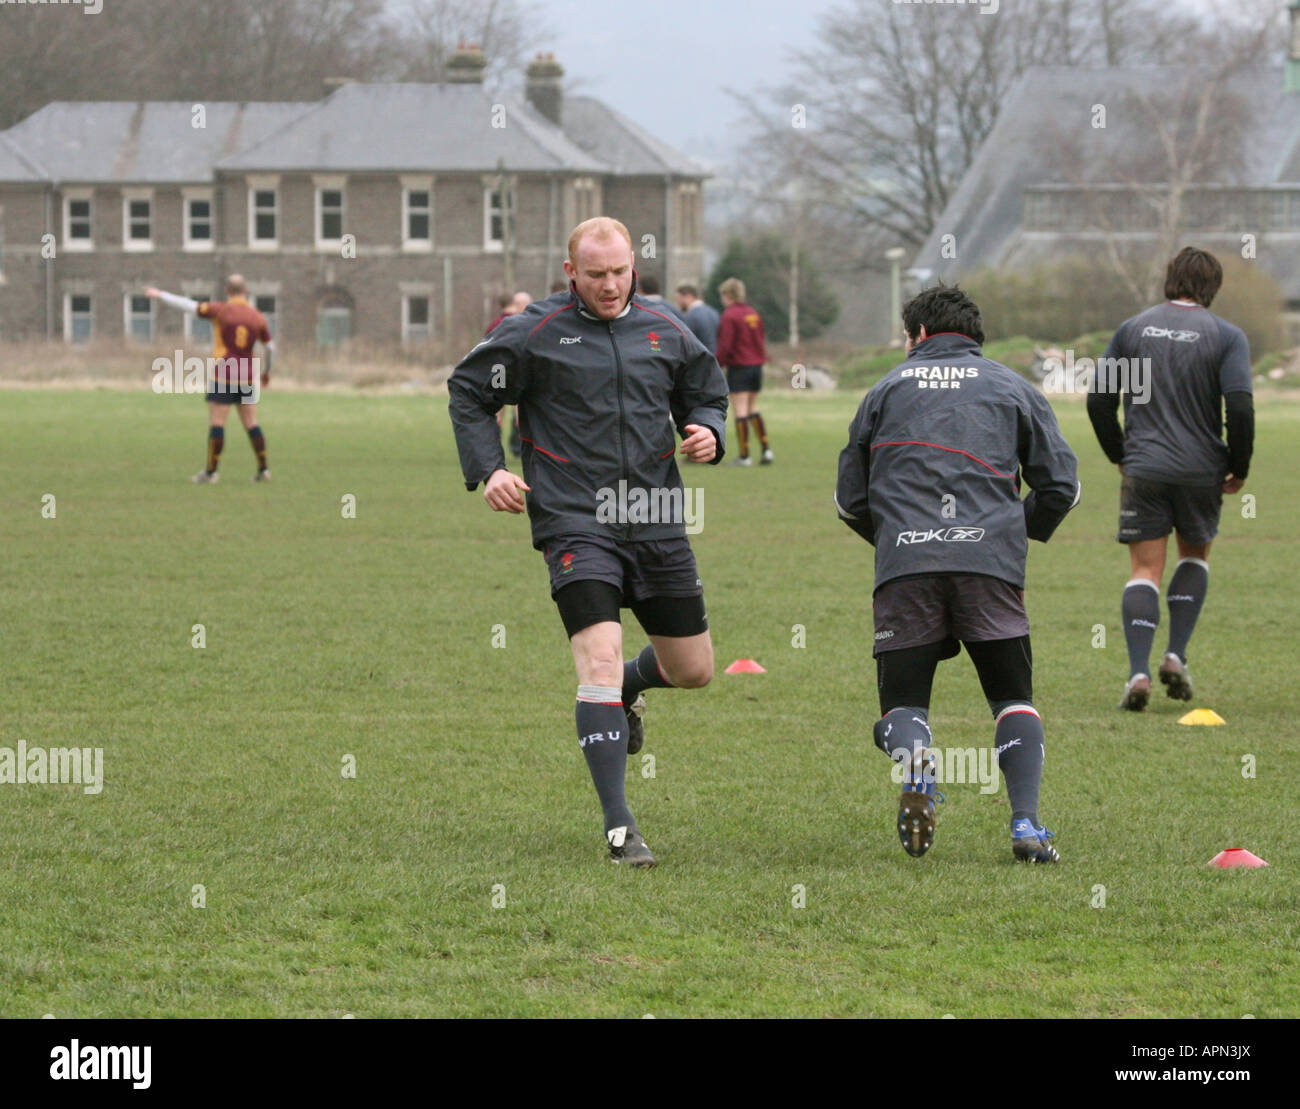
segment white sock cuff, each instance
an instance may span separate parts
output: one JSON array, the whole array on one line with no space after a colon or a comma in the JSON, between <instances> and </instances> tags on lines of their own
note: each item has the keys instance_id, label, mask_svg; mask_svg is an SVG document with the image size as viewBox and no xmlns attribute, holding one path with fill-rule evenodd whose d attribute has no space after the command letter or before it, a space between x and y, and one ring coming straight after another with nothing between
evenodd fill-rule
<instances>
[{"instance_id":1,"label":"white sock cuff","mask_svg":"<svg viewBox=\"0 0 1300 1109\"><path fill-rule=\"evenodd\" d=\"M1208 575L1209 570L1209 566L1207 561L1201 559L1191 558L1185 558L1179 560L1175 567L1175 572L1185 564L1190 564L1199 566L1205 570Z\"/></svg>"},{"instance_id":2,"label":"white sock cuff","mask_svg":"<svg viewBox=\"0 0 1300 1109\"><path fill-rule=\"evenodd\" d=\"M1158 584L1148 579L1142 578L1134 578L1125 584L1125 590L1137 586L1146 586L1159 593L1160 588Z\"/></svg>"},{"instance_id":3,"label":"white sock cuff","mask_svg":"<svg viewBox=\"0 0 1300 1109\"><path fill-rule=\"evenodd\" d=\"M1019 713L1027 713L1033 715L1041 721L1041 717L1037 711L1032 705L1025 703L1016 703L1008 706L1002 709L995 717L995 725L1001 722L1004 717L1010 714Z\"/></svg>"},{"instance_id":4,"label":"white sock cuff","mask_svg":"<svg viewBox=\"0 0 1300 1109\"><path fill-rule=\"evenodd\" d=\"M622 690L618 687L605 687L579 684L577 688L577 702L622 706Z\"/></svg>"}]
</instances>

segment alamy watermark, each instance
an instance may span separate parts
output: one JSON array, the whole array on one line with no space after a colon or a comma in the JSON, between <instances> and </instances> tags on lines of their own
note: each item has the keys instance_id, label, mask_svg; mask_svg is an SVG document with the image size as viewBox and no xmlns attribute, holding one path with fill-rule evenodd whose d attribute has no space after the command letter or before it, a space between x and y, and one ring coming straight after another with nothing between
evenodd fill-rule
<instances>
[{"instance_id":1,"label":"alamy watermark","mask_svg":"<svg viewBox=\"0 0 1300 1109\"><path fill-rule=\"evenodd\" d=\"M1150 401L1152 385L1152 360L1148 358L1076 358L1073 350L1067 350L1063 358L1052 355L1043 360L1042 388L1045 394L1087 394L1093 392L1128 394L1134 404L1144 404Z\"/></svg>"},{"instance_id":2,"label":"alamy watermark","mask_svg":"<svg viewBox=\"0 0 1300 1109\"><path fill-rule=\"evenodd\" d=\"M103 748L75 747L30 747L21 739L15 748L0 746L0 785L18 784L82 785L84 794L98 795L103 789Z\"/></svg>"},{"instance_id":3,"label":"alamy watermark","mask_svg":"<svg viewBox=\"0 0 1300 1109\"><path fill-rule=\"evenodd\" d=\"M1000 0L891 0L896 5L945 5L954 6L977 7L981 9L981 14L997 14L1000 8Z\"/></svg>"},{"instance_id":4,"label":"alamy watermark","mask_svg":"<svg viewBox=\"0 0 1300 1109\"><path fill-rule=\"evenodd\" d=\"M894 762L891 772L893 783L901 785L909 774L928 783L947 784L980 784L980 794L992 794L997 792L999 771L996 750L988 747L946 748L931 747L922 749L916 773L913 771L914 753L901 747L889 755Z\"/></svg>"},{"instance_id":5,"label":"alamy watermark","mask_svg":"<svg viewBox=\"0 0 1300 1109\"><path fill-rule=\"evenodd\" d=\"M75 5L84 7L84 14L93 15L102 13L104 0L0 0L0 5L15 6L68 6Z\"/></svg>"},{"instance_id":6,"label":"alamy watermark","mask_svg":"<svg viewBox=\"0 0 1300 1109\"><path fill-rule=\"evenodd\" d=\"M204 394L217 391L238 395L241 403L255 404L260 396L261 360L257 357L200 358L196 356L185 357L183 350L176 349L171 358L160 357L153 360L152 390L158 394Z\"/></svg>"},{"instance_id":7,"label":"alamy watermark","mask_svg":"<svg viewBox=\"0 0 1300 1109\"><path fill-rule=\"evenodd\" d=\"M597 491L596 520L604 524L653 524L662 523L683 525L687 534L699 534L703 527L703 488L630 487L625 479L619 481L617 488L603 487Z\"/></svg>"}]
</instances>

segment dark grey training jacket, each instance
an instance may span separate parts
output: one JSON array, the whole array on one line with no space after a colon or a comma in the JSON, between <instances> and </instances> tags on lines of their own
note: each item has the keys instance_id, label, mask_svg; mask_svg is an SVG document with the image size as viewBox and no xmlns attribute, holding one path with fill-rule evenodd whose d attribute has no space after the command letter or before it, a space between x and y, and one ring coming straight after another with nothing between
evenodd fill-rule
<instances>
[{"instance_id":1,"label":"dark grey training jacket","mask_svg":"<svg viewBox=\"0 0 1300 1109\"><path fill-rule=\"evenodd\" d=\"M458 364L449 380L450 410L466 487L472 490L506 464L495 414L505 405L518 405L524 478L532 490L525 496L535 548L559 534L597 534L623 541L661 539L687 534L682 514L652 512L659 519L643 522L634 490L642 490L666 507L674 490L680 503L682 484L675 457L674 427L684 437L687 424L709 427L717 439L716 465L725 452L727 386L715 358L683 324L633 293L628 309L619 317L605 322L589 314L571 289L534 303L522 313L506 318ZM607 509L619 492L632 509L611 523Z\"/></svg>"},{"instance_id":2,"label":"dark grey training jacket","mask_svg":"<svg viewBox=\"0 0 1300 1109\"><path fill-rule=\"evenodd\" d=\"M908 358L869 391L850 427L849 441L840 456L835 500L841 519L876 547L875 589L900 576L935 573L986 574L1023 588L1028 538L1045 542L1078 499L1077 459L1061 434L1054 413L1042 394L1019 374L982 356L979 345L967 336L943 332L915 346ZM1019 497L1021 476L1032 490L1023 503Z\"/></svg>"}]
</instances>

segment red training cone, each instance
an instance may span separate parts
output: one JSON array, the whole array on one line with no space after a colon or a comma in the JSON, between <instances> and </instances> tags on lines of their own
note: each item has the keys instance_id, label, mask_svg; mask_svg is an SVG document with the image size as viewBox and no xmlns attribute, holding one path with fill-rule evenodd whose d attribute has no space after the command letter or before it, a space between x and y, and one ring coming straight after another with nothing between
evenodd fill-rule
<instances>
[{"instance_id":1,"label":"red training cone","mask_svg":"<svg viewBox=\"0 0 1300 1109\"><path fill-rule=\"evenodd\" d=\"M1240 867L1256 868L1268 866L1267 862L1256 856L1248 850L1241 848L1232 848L1219 852L1207 865L1223 868Z\"/></svg>"},{"instance_id":2,"label":"red training cone","mask_svg":"<svg viewBox=\"0 0 1300 1109\"><path fill-rule=\"evenodd\" d=\"M726 668L724 672L728 674L751 673L766 673L765 669L755 661L751 659L738 659Z\"/></svg>"}]
</instances>

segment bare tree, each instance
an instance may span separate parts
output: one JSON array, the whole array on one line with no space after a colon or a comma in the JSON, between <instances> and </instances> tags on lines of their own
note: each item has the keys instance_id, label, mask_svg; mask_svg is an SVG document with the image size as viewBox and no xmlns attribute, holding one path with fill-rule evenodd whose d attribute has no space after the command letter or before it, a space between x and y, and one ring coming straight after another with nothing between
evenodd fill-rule
<instances>
[{"instance_id":1,"label":"bare tree","mask_svg":"<svg viewBox=\"0 0 1300 1109\"><path fill-rule=\"evenodd\" d=\"M501 85L517 81L535 44L535 34L530 28L540 25L539 10L535 5L514 0L407 0L408 7L399 20L400 43L395 44L394 61L399 79L435 82L445 80L447 62L460 43L476 43L483 51L487 62L485 84Z\"/></svg>"},{"instance_id":2,"label":"bare tree","mask_svg":"<svg viewBox=\"0 0 1300 1109\"><path fill-rule=\"evenodd\" d=\"M1177 47L1182 65L1162 73L1162 87L1153 91L1128 90L1114 97L1108 108L1110 120L1124 120L1123 140L1108 158L1092 157L1074 135L1058 132L1054 144L1062 178L1077 184L1069 210L1079 229L1098 234L1109 265L1139 307L1160 297L1165 263L1191 228L1228 220L1231 191L1237 179L1253 109L1236 80L1245 68L1266 61L1277 41L1276 9L1258 7L1254 18L1184 36Z\"/></svg>"},{"instance_id":3,"label":"bare tree","mask_svg":"<svg viewBox=\"0 0 1300 1109\"><path fill-rule=\"evenodd\" d=\"M998 15L985 16L975 7L883 4L870 0L852 0L822 20L817 46L795 56L794 78L756 102L744 100L754 137L745 150L747 175L770 193L797 176L835 230L827 237L867 258L879 243L919 245L925 240L994 124L1012 86L1030 65L1068 65L1164 61L1193 23L1154 0L1004 0Z\"/></svg>"}]
</instances>

